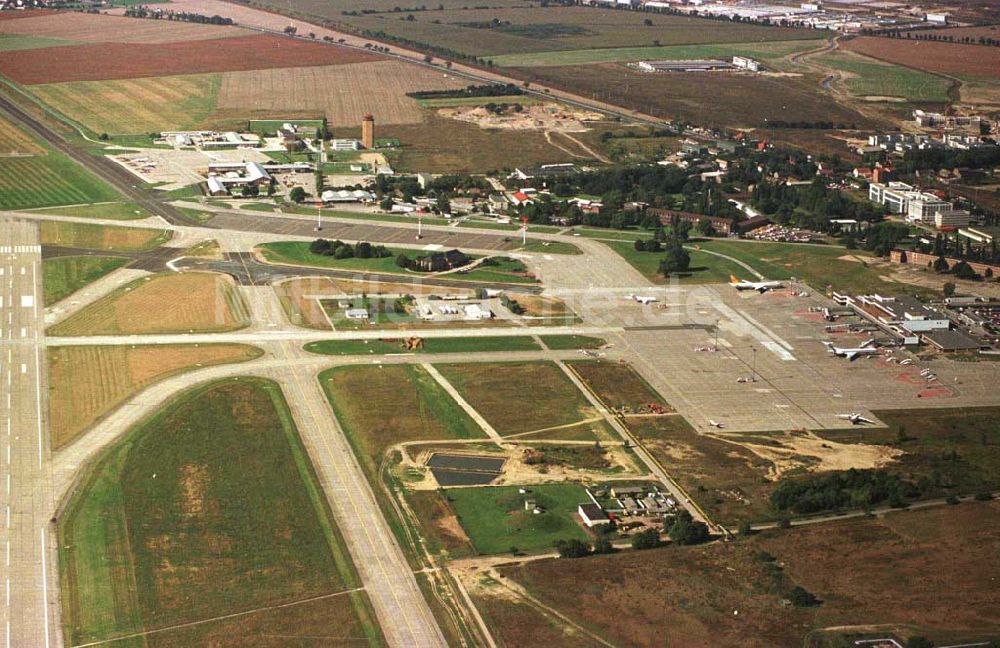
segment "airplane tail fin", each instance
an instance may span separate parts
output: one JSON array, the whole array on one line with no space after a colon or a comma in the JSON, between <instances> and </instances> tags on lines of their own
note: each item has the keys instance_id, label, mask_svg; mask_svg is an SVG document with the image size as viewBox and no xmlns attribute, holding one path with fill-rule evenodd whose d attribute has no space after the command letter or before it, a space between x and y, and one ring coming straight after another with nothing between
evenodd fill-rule
<instances>
[{"instance_id":1,"label":"airplane tail fin","mask_svg":"<svg viewBox=\"0 0 1000 648\"><path fill-rule=\"evenodd\" d=\"M731 274L730 277L730 283L735 285L736 284L741 283L742 280L737 277L736 276Z\"/></svg>"},{"instance_id":2,"label":"airplane tail fin","mask_svg":"<svg viewBox=\"0 0 1000 648\"><path fill-rule=\"evenodd\" d=\"M821 343L829 350L833 350L834 347L832 342L825 341Z\"/></svg>"}]
</instances>

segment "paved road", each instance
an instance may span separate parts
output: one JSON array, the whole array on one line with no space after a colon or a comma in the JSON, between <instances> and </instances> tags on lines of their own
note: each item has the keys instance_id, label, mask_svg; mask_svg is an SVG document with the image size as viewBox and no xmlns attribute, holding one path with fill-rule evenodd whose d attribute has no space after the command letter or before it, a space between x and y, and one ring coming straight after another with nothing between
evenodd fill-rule
<instances>
[{"instance_id":1,"label":"paved road","mask_svg":"<svg viewBox=\"0 0 1000 648\"><path fill-rule=\"evenodd\" d=\"M52 508L48 437L45 425L45 379L40 250L37 228L33 223L19 220L2 220L0 224L0 331L0 386L0 412L0 512L2 516L2 579L0 596L3 624L0 646L61 646L54 544L50 520Z\"/></svg>"}]
</instances>

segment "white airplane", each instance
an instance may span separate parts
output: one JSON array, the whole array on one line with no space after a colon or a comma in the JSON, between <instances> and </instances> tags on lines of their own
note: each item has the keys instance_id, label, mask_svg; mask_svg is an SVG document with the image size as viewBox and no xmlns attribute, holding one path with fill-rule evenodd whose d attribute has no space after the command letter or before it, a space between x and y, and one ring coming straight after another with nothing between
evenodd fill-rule
<instances>
[{"instance_id":1,"label":"white airplane","mask_svg":"<svg viewBox=\"0 0 1000 648\"><path fill-rule=\"evenodd\" d=\"M844 357L851 361L863 356L880 354L880 350L876 347L872 346L874 343L874 339L869 339L859 347L853 348L848 348L836 347L830 342L822 342L826 346L829 352L839 357Z\"/></svg>"},{"instance_id":2,"label":"white airplane","mask_svg":"<svg viewBox=\"0 0 1000 648\"><path fill-rule=\"evenodd\" d=\"M639 303L646 305L659 301L656 297L650 296L633 295L628 296L632 299Z\"/></svg>"},{"instance_id":3,"label":"white airplane","mask_svg":"<svg viewBox=\"0 0 1000 648\"><path fill-rule=\"evenodd\" d=\"M774 289L783 287L782 283L778 281L759 281L755 282L743 280L731 274L730 281L730 285L739 291L750 290L755 290L761 293Z\"/></svg>"},{"instance_id":4,"label":"white airplane","mask_svg":"<svg viewBox=\"0 0 1000 648\"><path fill-rule=\"evenodd\" d=\"M875 424L875 421L869 419L858 413L851 413L847 414L839 414L838 418L850 421L853 425L866 424Z\"/></svg>"},{"instance_id":5,"label":"white airplane","mask_svg":"<svg viewBox=\"0 0 1000 648\"><path fill-rule=\"evenodd\" d=\"M709 424L714 427L719 429L723 428L723 424L714 420L710 419Z\"/></svg>"}]
</instances>

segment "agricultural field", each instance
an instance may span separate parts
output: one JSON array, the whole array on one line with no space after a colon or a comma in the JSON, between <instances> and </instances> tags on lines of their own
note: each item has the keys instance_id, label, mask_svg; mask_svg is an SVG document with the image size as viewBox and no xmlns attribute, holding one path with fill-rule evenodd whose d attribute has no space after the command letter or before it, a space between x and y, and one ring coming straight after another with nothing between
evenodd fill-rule
<instances>
[{"instance_id":1,"label":"agricultural field","mask_svg":"<svg viewBox=\"0 0 1000 648\"><path fill-rule=\"evenodd\" d=\"M164 130L187 130L201 127L214 107L221 83L220 74L193 74L188 75L95 81L81 81L28 86L28 90L51 107L97 134L149 133ZM108 110L108 105L113 105L116 109Z\"/></svg>"},{"instance_id":2,"label":"agricultural field","mask_svg":"<svg viewBox=\"0 0 1000 648\"><path fill-rule=\"evenodd\" d=\"M836 52L811 59L818 63L844 73L846 77L844 83L851 94L863 99L868 98L875 100L879 98L900 99L910 102L941 103L948 101L948 89L951 83L946 79L913 69L887 63L848 52Z\"/></svg>"},{"instance_id":3,"label":"agricultural field","mask_svg":"<svg viewBox=\"0 0 1000 648\"><path fill-rule=\"evenodd\" d=\"M819 79L808 75L800 77L782 77L720 73L649 74L614 63L598 63L585 65L506 68L509 72L532 83L540 83L600 100L611 101L620 106L660 117L692 122L707 126L762 127L769 121L829 121L850 127L865 128L873 125L867 118L853 110L832 102L819 86ZM704 110L708 104L713 110Z\"/></svg>"},{"instance_id":4,"label":"agricultural field","mask_svg":"<svg viewBox=\"0 0 1000 648\"><path fill-rule=\"evenodd\" d=\"M169 241L172 236L172 231L130 227L119 227L60 221L44 221L39 224L41 245L50 246L126 252L138 252L152 250Z\"/></svg>"},{"instance_id":5,"label":"agricultural field","mask_svg":"<svg viewBox=\"0 0 1000 648\"><path fill-rule=\"evenodd\" d=\"M480 173L488 171L504 171L508 173L516 167L533 166L544 164L578 161L576 157L550 143L541 130L514 131L495 129L483 129L474 124L445 118L430 110L421 125L390 125L379 131L387 136L398 138L402 144L400 148L385 152L394 169L411 172L456 173ZM358 137L361 131L360 126L349 128L334 128L336 137ZM447 132L449 137L440 137L442 132Z\"/></svg>"},{"instance_id":6,"label":"agricultural field","mask_svg":"<svg viewBox=\"0 0 1000 648\"><path fill-rule=\"evenodd\" d=\"M406 93L422 90L458 89L468 85L439 72L398 61L384 60L336 65L270 69L263 71L230 72L223 75L216 108L220 118L233 114L246 115L252 118L269 115L324 114L332 125L360 124L365 113L376 114L377 124L421 124L427 114L415 99L407 97Z\"/></svg>"},{"instance_id":7,"label":"agricultural field","mask_svg":"<svg viewBox=\"0 0 1000 648\"><path fill-rule=\"evenodd\" d=\"M576 560L550 560L500 568L500 573L560 613L618 645L751 646L801 646L807 636L822 628L877 624L878 636L899 631L903 639L919 633L943 644L984 639L1000 631L1000 613L993 584L1000 576L1000 567L992 558L1000 548L1000 505L994 502L889 514L883 518L847 521L764 534L734 542L692 547L666 547L645 552L641 561L627 553ZM818 606L797 607L780 602L797 585L818 597ZM506 642L508 633L530 637L532 627L493 626L500 642ZM479 595L510 598L508 589L484 583ZM549 623L538 615L535 624ZM848 555L851 569L843 568Z\"/></svg>"},{"instance_id":8,"label":"agricultural field","mask_svg":"<svg viewBox=\"0 0 1000 648\"><path fill-rule=\"evenodd\" d=\"M187 272L161 274L139 279L109 294L49 329L50 334L56 336L150 334L163 333L218 332L237 330L250 324L250 314L230 277L212 273Z\"/></svg>"},{"instance_id":9,"label":"agricultural field","mask_svg":"<svg viewBox=\"0 0 1000 648\"><path fill-rule=\"evenodd\" d=\"M49 374L49 417L53 448L57 449L69 444L88 428L127 399L153 383L182 372L215 365L242 362L259 357L262 352L254 347L232 344L215 345L85 346L51 347L48 354Z\"/></svg>"},{"instance_id":10,"label":"agricultural field","mask_svg":"<svg viewBox=\"0 0 1000 648\"><path fill-rule=\"evenodd\" d=\"M174 42L216 39L250 34L251 32L235 27L162 20L146 20L79 12L62 12L45 15L27 16L17 20L0 21L0 34L5 34L63 40L79 43L116 43L161 44Z\"/></svg>"},{"instance_id":11,"label":"agricultural field","mask_svg":"<svg viewBox=\"0 0 1000 648\"><path fill-rule=\"evenodd\" d=\"M654 404L664 408L668 407L663 398L629 365L615 362L595 361L571 361L567 364L581 380L608 408L629 411Z\"/></svg>"},{"instance_id":12,"label":"agricultural field","mask_svg":"<svg viewBox=\"0 0 1000 648\"><path fill-rule=\"evenodd\" d=\"M413 20L400 20L397 14L358 16L335 16L336 19L370 32L384 32L390 35L443 47L487 59L503 54L661 45L775 41L819 38L815 31L743 24L686 17L579 7L524 7L518 8L455 10L416 12ZM644 24L648 18L653 25Z\"/></svg>"},{"instance_id":13,"label":"agricultural field","mask_svg":"<svg viewBox=\"0 0 1000 648\"><path fill-rule=\"evenodd\" d=\"M420 347L412 350L406 348L401 339L360 340L327 340L309 343L303 348L308 352L327 355L348 355L416 353L438 354L443 353L460 353L526 351L537 351L541 349L533 338L528 336L489 336L491 337L445 338L429 338L423 339Z\"/></svg>"},{"instance_id":14,"label":"agricultural field","mask_svg":"<svg viewBox=\"0 0 1000 648\"><path fill-rule=\"evenodd\" d=\"M750 57L767 62L772 66L780 59L815 47L816 43L811 41L795 40L768 42L726 42L692 45L626 47L604 48L511 54L493 57L494 64L504 67L534 67L582 65L600 63L619 63L653 59L658 60L716 58L730 58L737 55Z\"/></svg>"},{"instance_id":15,"label":"agricultural field","mask_svg":"<svg viewBox=\"0 0 1000 648\"><path fill-rule=\"evenodd\" d=\"M576 484L548 484L532 486L528 495L519 494L517 486L445 489L444 495L476 550L479 554L498 554L517 550L529 552L551 550L555 541L575 539L586 541L589 537L577 520L576 512L579 504L590 502L583 487ZM534 499L545 512L538 515L524 508L525 498Z\"/></svg>"},{"instance_id":16,"label":"agricultural field","mask_svg":"<svg viewBox=\"0 0 1000 648\"><path fill-rule=\"evenodd\" d=\"M43 259L42 268L44 303L46 306L56 303L80 289L124 265L129 260L121 257L101 256L67 256L47 259Z\"/></svg>"},{"instance_id":17,"label":"agricultural field","mask_svg":"<svg viewBox=\"0 0 1000 648\"><path fill-rule=\"evenodd\" d=\"M942 42L923 41L869 37L859 37L841 43L841 48L887 62L936 73L951 75L967 75L1000 80L1000 48Z\"/></svg>"},{"instance_id":18,"label":"agricultural field","mask_svg":"<svg viewBox=\"0 0 1000 648\"><path fill-rule=\"evenodd\" d=\"M269 644L275 633L282 633L283 640L321 636L340 644L381 645L382 637L366 595L353 591L360 583L330 515L278 385L263 380L242 378L190 390L135 428L94 465L59 520L60 572L66 642L74 645L158 629L154 637L139 637L128 645L183 646Z\"/></svg>"},{"instance_id":19,"label":"agricultural field","mask_svg":"<svg viewBox=\"0 0 1000 648\"><path fill-rule=\"evenodd\" d=\"M597 349L607 344L606 340L597 337L577 335L547 335L539 337L548 349L554 350L577 349Z\"/></svg>"},{"instance_id":20,"label":"agricultural field","mask_svg":"<svg viewBox=\"0 0 1000 648\"><path fill-rule=\"evenodd\" d=\"M478 438L486 437L480 428L424 369L416 365L338 367L323 372L319 378L336 415L364 469L374 483L387 449L404 442Z\"/></svg>"},{"instance_id":21,"label":"agricultural field","mask_svg":"<svg viewBox=\"0 0 1000 648\"><path fill-rule=\"evenodd\" d=\"M0 51L21 51L34 49L56 47L77 44L73 41L69 41L52 38L5 33L0 30Z\"/></svg>"},{"instance_id":22,"label":"agricultural field","mask_svg":"<svg viewBox=\"0 0 1000 648\"><path fill-rule=\"evenodd\" d=\"M29 85L66 82L140 78L216 72L352 63L376 60L375 55L360 51L347 50L320 43L269 35L251 35L220 39L162 43L102 43L59 47L53 56L45 56L45 50L34 50L32 56L26 57L17 52L0 52L0 73L18 83ZM66 59L77 61L73 66L60 65Z\"/></svg>"},{"instance_id":23,"label":"agricultural field","mask_svg":"<svg viewBox=\"0 0 1000 648\"><path fill-rule=\"evenodd\" d=\"M516 362L508 363L447 364L435 365L441 374L452 384L462 397L502 435L511 435L578 423L595 418L597 414L583 395L557 365L547 362Z\"/></svg>"}]
</instances>

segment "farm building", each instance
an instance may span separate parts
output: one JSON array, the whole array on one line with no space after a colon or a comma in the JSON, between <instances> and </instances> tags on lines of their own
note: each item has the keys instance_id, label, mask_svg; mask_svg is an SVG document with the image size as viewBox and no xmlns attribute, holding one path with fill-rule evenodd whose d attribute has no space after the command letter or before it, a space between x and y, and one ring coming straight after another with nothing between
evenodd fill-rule
<instances>
[{"instance_id":1,"label":"farm building","mask_svg":"<svg viewBox=\"0 0 1000 648\"><path fill-rule=\"evenodd\" d=\"M593 503L588 503L578 505L578 513L585 525L589 528L596 526L610 523L610 519L606 512L598 505Z\"/></svg>"},{"instance_id":2,"label":"farm building","mask_svg":"<svg viewBox=\"0 0 1000 648\"><path fill-rule=\"evenodd\" d=\"M345 311L345 315L348 319L361 320L366 320L369 318L369 314L367 310L362 308L353 308Z\"/></svg>"},{"instance_id":3,"label":"farm building","mask_svg":"<svg viewBox=\"0 0 1000 648\"><path fill-rule=\"evenodd\" d=\"M763 68L761 64L757 61L748 57L738 56L733 56L732 63L735 67L749 71L756 72L760 72Z\"/></svg>"},{"instance_id":4,"label":"farm building","mask_svg":"<svg viewBox=\"0 0 1000 648\"><path fill-rule=\"evenodd\" d=\"M640 61L634 65L640 71L653 73L666 72L691 72L724 71L734 70L738 68L731 62L709 59L695 59L691 60Z\"/></svg>"},{"instance_id":5,"label":"farm building","mask_svg":"<svg viewBox=\"0 0 1000 648\"><path fill-rule=\"evenodd\" d=\"M361 150L362 146L361 141L356 139L332 139L330 146L333 151L344 152Z\"/></svg>"}]
</instances>

